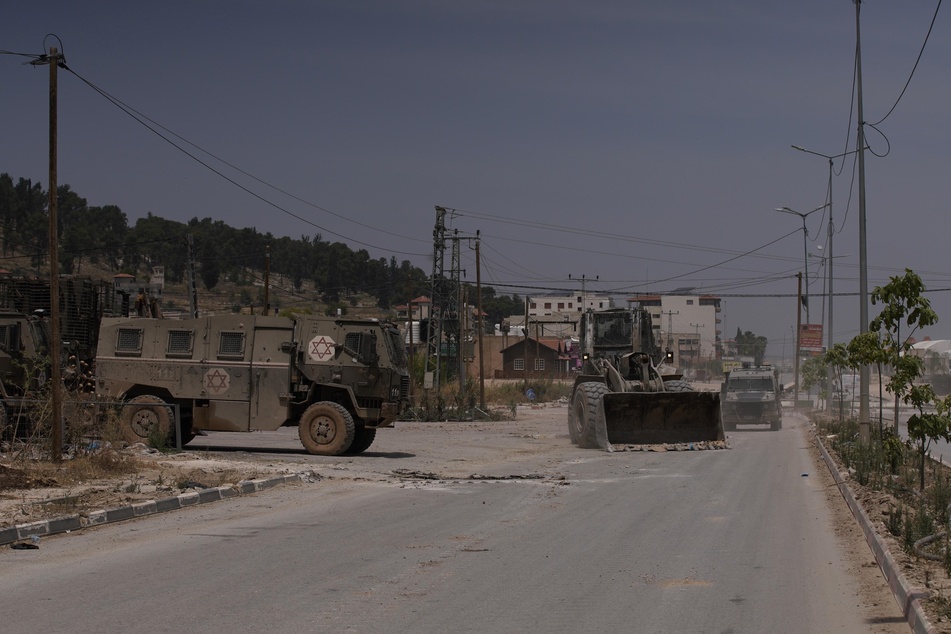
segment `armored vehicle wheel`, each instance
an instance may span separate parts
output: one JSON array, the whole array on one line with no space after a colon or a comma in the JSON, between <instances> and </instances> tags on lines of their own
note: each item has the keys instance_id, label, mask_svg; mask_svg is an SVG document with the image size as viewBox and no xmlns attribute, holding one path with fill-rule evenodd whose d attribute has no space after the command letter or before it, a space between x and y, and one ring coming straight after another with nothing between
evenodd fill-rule
<instances>
[{"instance_id":1,"label":"armored vehicle wheel","mask_svg":"<svg viewBox=\"0 0 951 634\"><path fill-rule=\"evenodd\" d=\"M604 395L609 392L609 388L604 384L597 382L586 382L576 386L568 416L569 435L578 446L584 448L598 448L597 431L597 426L600 401Z\"/></svg>"},{"instance_id":2,"label":"armored vehicle wheel","mask_svg":"<svg viewBox=\"0 0 951 634\"><path fill-rule=\"evenodd\" d=\"M351 415L345 408L337 403L326 401L310 405L301 417L299 424L299 437L306 450L310 453L320 455L340 455L347 451L354 441L356 433L355 424Z\"/></svg>"},{"instance_id":3,"label":"armored vehicle wheel","mask_svg":"<svg viewBox=\"0 0 951 634\"><path fill-rule=\"evenodd\" d=\"M373 443L377 430L374 428L358 427L356 431L354 439L346 454L358 454L367 450Z\"/></svg>"},{"instance_id":4,"label":"armored vehicle wheel","mask_svg":"<svg viewBox=\"0 0 951 634\"><path fill-rule=\"evenodd\" d=\"M122 408L120 415L120 434L129 444L140 443L149 444L150 440L156 440L162 437L168 441L172 432L173 413L171 409L161 398L150 395L141 395L131 399Z\"/></svg>"}]
</instances>

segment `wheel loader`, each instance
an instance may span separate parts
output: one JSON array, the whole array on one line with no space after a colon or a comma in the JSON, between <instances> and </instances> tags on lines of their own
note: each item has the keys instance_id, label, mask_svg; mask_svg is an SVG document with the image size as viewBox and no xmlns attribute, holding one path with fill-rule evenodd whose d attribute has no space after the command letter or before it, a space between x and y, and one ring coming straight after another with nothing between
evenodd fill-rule
<instances>
[{"instance_id":1,"label":"wheel loader","mask_svg":"<svg viewBox=\"0 0 951 634\"><path fill-rule=\"evenodd\" d=\"M640 309L614 309L605 311L587 311L582 315L581 328L582 372L574 382L568 416L569 434L572 442L584 448L599 448L611 451L616 444L666 444L724 440L719 393L694 391L670 366L656 364L660 359L660 350L654 341L650 314Z\"/></svg>"}]
</instances>

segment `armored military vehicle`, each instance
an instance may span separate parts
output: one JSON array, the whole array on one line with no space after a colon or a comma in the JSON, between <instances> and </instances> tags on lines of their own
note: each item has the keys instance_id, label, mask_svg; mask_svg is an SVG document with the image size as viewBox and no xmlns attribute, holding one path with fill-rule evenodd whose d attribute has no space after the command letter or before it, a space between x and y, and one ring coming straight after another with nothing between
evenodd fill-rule
<instances>
[{"instance_id":1,"label":"armored military vehicle","mask_svg":"<svg viewBox=\"0 0 951 634\"><path fill-rule=\"evenodd\" d=\"M378 428L391 426L408 403L409 379L407 360L398 329L389 322L316 316L284 317L229 314L181 320L141 318L104 318L101 323L95 374L99 396L123 400L119 422L125 439L131 442L148 442L156 432L174 436L184 445L201 431L242 431L273 430L283 426L298 426L301 444L312 454L333 455L364 452L373 442ZM172 405L178 405L178 425L174 414Z\"/></svg>"},{"instance_id":2,"label":"armored military vehicle","mask_svg":"<svg viewBox=\"0 0 951 634\"><path fill-rule=\"evenodd\" d=\"M738 424L769 424L773 432L782 428L782 417L779 382L776 371L768 366L755 366L745 365L730 371L721 386L721 413L724 429L735 430Z\"/></svg>"}]
</instances>

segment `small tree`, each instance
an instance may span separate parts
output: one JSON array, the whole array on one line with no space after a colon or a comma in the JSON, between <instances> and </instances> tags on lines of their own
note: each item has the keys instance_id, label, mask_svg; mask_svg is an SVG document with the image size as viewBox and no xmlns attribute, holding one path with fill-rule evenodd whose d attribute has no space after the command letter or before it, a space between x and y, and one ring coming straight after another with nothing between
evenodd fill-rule
<instances>
[{"instance_id":1,"label":"small tree","mask_svg":"<svg viewBox=\"0 0 951 634\"><path fill-rule=\"evenodd\" d=\"M942 439L946 441L951 441L951 396L938 400L930 384L911 386L906 392L903 399L905 403L910 403L919 411L908 419L908 435L917 445L920 460L919 471L919 479L920 489L923 493L925 486L925 468L928 450L933 440ZM925 408L934 402L935 412L924 412Z\"/></svg>"},{"instance_id":2,"label":"small tree","mask_svg":"<svg viewBox=\"0 0 951 634\"><path fill-rule=\"evenodd\" d=\"M884 362L893 366L894 370L886 389L895 395L895 407L894 430L898 432L898 403L907 395L915 380L923 374L924 367L920 357L908 354L911 347L910 339L918 329L935 324L938 320L937 313L931 308L930 301L922 295L926 288L920 277L907 267L903 276L893 276L885 286L874 288L871 297L872 304L883 303L882 311L869 325L870 330L880 332ZM908 328L907 334L901 335L903 321Z\"/></svg>"},{"instance_id":3,"label":"small tree","mask_svg":"<svg viewBox=\"0 0 951 634\"><path fill-rule=\"evenodd\" d=\"M848 367L852 367L847 348L845 344L837 343L822 356L824 363L832 367L833 376L828 377L831 384L829 387L830 393L834 393L833 386L836 384L842 385L842 369ZM842 419L842 400L840 397L839 404L840 422Z\"/></svg>"},{"instance_id":4,"label":"small tree","mask_svg":"<svg viewBox=\"0 0 951 634\"><path fill-rule=\"evenodd\" d=\"M849 342L847 349L850 365L857 369L869 365L876 365L878 371L880 400L879 407L879 426L881 435L883 427L881 398L882 388L883 365L888 361L889 357L885 350L880 334L876 331L871 330L855 337Z\"/></svg>"},{"instance_id":5,"label":"small tree","mask_svg":"<svg viewBox=\"0 0 951 634\"><path fill-rule=\"evenodd\" d=\"M829 387L826 378L826 371L827 363L824 355L809 357L801 367L802 381L802 389L807 392L814 386L820 386L820 399L825 399L829 397Z\"/></svg>"}]
</instances>

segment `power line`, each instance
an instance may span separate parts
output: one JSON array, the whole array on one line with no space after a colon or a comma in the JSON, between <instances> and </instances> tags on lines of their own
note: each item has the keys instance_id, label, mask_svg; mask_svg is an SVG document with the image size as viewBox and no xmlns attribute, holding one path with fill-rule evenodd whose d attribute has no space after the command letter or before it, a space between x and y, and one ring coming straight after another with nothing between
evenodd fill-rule
<instances>
[{"instance_id":1,"label":"power line","mask_svg":"<svg viewBox=\"0 0 951 634\"><path fill-rule=\"evenodd\" d=\"M141 114L136 111L80 75L71 68L64 66L65 69L138 123L176 149L218 176L257 199L287 215L329 234L359 245L388 252L425 258L425 254L394 250L367 243L331 230L297 214L251 190L225 174L158 131L156 127L166 128ZM172 133L178 138L228 166L278 191L291 195L233 166L185 139L179 135ZM328 211L310 203L307 203L316 208ZM344 217L332 212L327 212L339 217ZM357 224L367 227L369 226L353 221ZM153 123L155 127L145 121ZM296 200L302 200L293 196Z\"/></svg>"}]
</instances>

